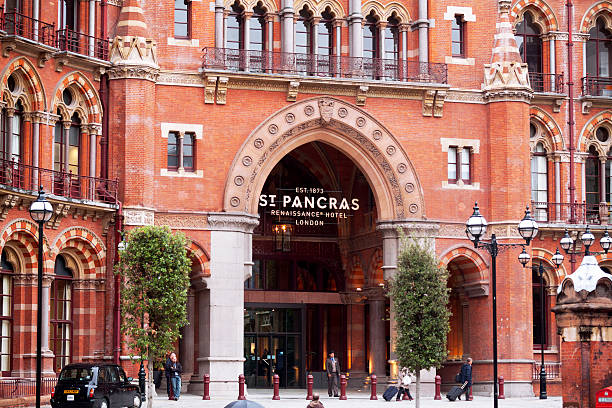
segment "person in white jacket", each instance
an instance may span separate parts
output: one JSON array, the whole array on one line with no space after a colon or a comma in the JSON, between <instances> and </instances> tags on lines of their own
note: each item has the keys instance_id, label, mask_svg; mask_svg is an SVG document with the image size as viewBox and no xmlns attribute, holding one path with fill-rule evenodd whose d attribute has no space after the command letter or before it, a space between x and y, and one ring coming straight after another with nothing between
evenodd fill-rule
<instances>
[{"instance_id":1,"label":"person in white jacket","mask_svg":"<svg viewBox=\"0 0 612 408\"><path fill-rule=\"evenodd\" d=\"M397 401L401 400L402 395L405 393L409 400L413 400L409 390L409 386L411 383L410 373L408 372L407 368L403 368L398 371L398 392L396 400Z\"/></svg>"}]
</instances>

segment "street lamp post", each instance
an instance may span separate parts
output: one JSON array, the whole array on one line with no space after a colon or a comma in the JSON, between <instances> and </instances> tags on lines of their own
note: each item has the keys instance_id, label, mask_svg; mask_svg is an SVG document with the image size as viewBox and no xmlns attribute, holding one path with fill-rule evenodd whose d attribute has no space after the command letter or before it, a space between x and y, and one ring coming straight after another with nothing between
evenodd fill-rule
<instances>
[{"instance_id":1,"label":"street lamp post","mask_svg":"<svg viewBox=\"0 0 612 408\"><path fill-rule=\"evenodd\" d=\"M538 268L538 273L540 280L541 293L540 296L541 300L540 304L541 312L541 333L540 331L541 339L541 359L540 382L540 399L547 399L547 376L544 363L545 327L546 326L545 313L545 303L544 298L545 294L544 287L544 280L543 278L544 270L541 259Z\"/></svg>"},{"instance_id":2,"label":"street lamp post","mask_svg":"<svg viewBox=\"0 0 612 408\"><path fill-rule=\"evenodd\" d=\"M480 241L480 238L486 233L487 223L485 219L480 213L479 208L477 203L475 203L472 214L466 223L466 234L473 243L475 248L481 248L486 250L492 257L491 279L492 287L493 340L493 380L494 408L498 408L498 399L499 395L498 384L497 332L496 282L496 258L500 251L512 247L522 247L523 251L519 255L518 260L524 266L529 262L530 256L525 250L525 245L529 245L530 241L538 234L538 226L529 211L527 206L524 218L518 223L518 231L527 244L501 243L498 242L494 233L492 234L489 242Z\"/></svg>"},{"instance_id":3,"label":"street lamp post","mask_svg":"<svg viewBox=\"0 0 612 408\"><path fill-rule=\"evenodd\" d=\"M42 373L42 352L41 348L42 336L42 311L43 269L43 241L44 237L43 232L44 223L50 220L53 213L53 208L50 202L46 200L44 191L41 185L39 192L38 198L32 203L29 210L31 218L38 224L38 282L37 305L37 343L36 366L36 408L40 408Z\"/></svg>"}]
</instances>

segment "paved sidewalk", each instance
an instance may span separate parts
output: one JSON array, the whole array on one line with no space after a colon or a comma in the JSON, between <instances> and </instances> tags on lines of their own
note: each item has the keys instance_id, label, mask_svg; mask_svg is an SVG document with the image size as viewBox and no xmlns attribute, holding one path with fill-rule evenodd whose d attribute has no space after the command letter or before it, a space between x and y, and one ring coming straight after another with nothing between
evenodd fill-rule
<instances>
[{"instance_id":1,"label":"paved sidewalk","mask_svg":"<svg viewBox=\"0 0 612 408\"><path fill-rule=\"evenodd\" d=\"M347 401L341 401L336 398L328 398L326 394L327 390L320 390L321 400L326 408L352 408L381 407L385 406L415 408L415 401L404 401L398 402L392 401L388 403L379 395L377 401L369 401L369 393L349 392ZM309 402L305 400L305 390L280 390L281 401L271 401L272 390L251 390L247 399L257 402L267 408L305 408ZM170 401L165 397L160 395L154 399L153 407L158 408L223 408L235 399L217 399L213 398L209 401L203 401L201 396L189 394L183 394L179 401ZM478 408L493 408L493 397L474 396L474 400L469 402L463 400L451 402L446 399L435 401L432 397L421 399L421 408L439 408L450 407L459 408L463 407ZM523 408L527 407L542 408L562 408L562 397L550 397L546 401L535 398L510 398L499 401L499 408ZM142 408L147 408L144 402Z\"/></svg>"}]
</instances>

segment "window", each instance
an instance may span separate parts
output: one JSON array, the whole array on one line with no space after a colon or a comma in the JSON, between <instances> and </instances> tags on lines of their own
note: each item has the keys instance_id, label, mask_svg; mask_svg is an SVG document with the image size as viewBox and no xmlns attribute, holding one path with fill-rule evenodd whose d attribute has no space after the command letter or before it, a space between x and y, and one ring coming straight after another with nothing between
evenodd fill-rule
<instances>
[{"instance_id":1,"label":"window","mask_svg":"<svg viewBox=\"0 0 612 408\"><path fill-rule=\"evenodd\" d=\"M195 142L196 138L194 133L180 132L173 131L168 133L167 158L167 163L168 169L177 170L194 171L195 167Z\"/></svg>"},{"instance_id":2,"label":"window","mask_svg":"<svg viewBox=\"0 0 612 408\"><path fill-rule=\"evenodd\" d=\"M547 186L548 180L546 151L541 143L538 143L531 157L531 198L535 211L536 220L541 221L547 221L547 216L548 192Z\"/></svg>"},{"instance_id":3,"label":"window","mask_svg":"<svg viewBox=\"0 0 612 408\"><path fill-rule=\"evenodd\" d=\"M463 147L461 148L452 146L448 148L448 163L447 167L448 179L449 183L456 183L460 180L465 184L471 184L471 149L468 147Z\"/></svg>"},{"instance_id":4,"label":"window","mask_svg":"<svg viewBox=\"0 0 612 408\"><path fill-rule=\"evenodd\" d=\"M604 18L598 18L596 21L596 25L589 32L589 40L587 41L586 50L587 75L595 77L609 77L612 58L612 33L606 28L606 24Z\"/></svg>"},{"instance_id":5,"label":"window","mask_svg":"<svg viewBox=\"0 0 612 408\"><path fill-rule=\"evenodd\" d=\"M68 29L74 31L78 31L78 0L60 0L59 3L60 10L60 14L59 29Z\"/></svg>"},{"instance_id":6,"label":"window","mask_svg":"<svg viewBox=\"0 0 612 408\"><path fill-rule=\"evenodd\" d=\"M331 56L333 55L334 27L334 15L327 9L322 13L322 17L316 27L317 33L317 74L320 76L328 76L334 72Z\"/></svg>"},{"instance_id":7,"label":"window","mask_svg":"<svg viewBox=\"0 0 612 408\"><path fill-rule=\"evenodd\" d=\"M366 18L363 28L363 55L364 59L363 64L363 68L366 75L374 79L380 78L377 58L379 58L379 36L377 24L378 20L374 15L372 11Z\"/></svg>"},{"instance_id":8,"label":"window","mask_svg":"<svg viewBox=\"0 0 612 408\"><path fill-rule=\"evenodd\" d=\"M71 286L73 277L72 271L67 267L65 258L59 254L56 259L55 268L55 274L51 289L51 316L50 323L51 327L50 336L51 348L55 356L54 363L55 372L59 372L66 364L70 363L71 355L72 333L72 312L71 308L72 294Z\"/></svg>"},{"instance_id":9,"label":"window","mask_svg":"<svg viewBox=\"0 0 612 408\"><path fill-rule=\"evenodd\" d=\"M2 376L9 376L11 371L12 341L12 334L13 284L12 278L13 272L13 267L7 260L4 250L1 257L0 278L0 372Z\"/></svg>"},{"instance_id":10,"label":"window","mask_svg":"<svg viewBox=\"0 0 612 408\"><path fill-rule=\"evenodd\" d=\"M399 67L398 63L399 59L399 22L395 17L390 17L385 28L382 33L384 41L383 70L383 77L395 80L399 78Z\"/></svg>"},{"instance_id":11,"label":"window","mask_svg":"<svg viewBox=\"0 0 612 408\"><path fill-rule=\"evenodd\" d=\"M455 17L452 21L451 32L452 56L464 58L466 54L465 51L465 23L463 15L455 15Z\"/></svg>"},{"instance_id":12,"label":"window","mask_svg":"<svg viewBox=\"0 0 612 408\"><path fill-rule=\"evenodd\" d=\"M546 273L543 278L544 294L544 298L542 298L542 285L539 274L539 263L537 264L532 264L532 296L533 318L533 340L534 348L540 349L548 344L549 311L546 290ZM544 303L544 322L542 319L542 303ZM547 264L542 264L545 270L549 268ZM544 335L542 338L542 327L544 330Z\"/></svg>"},{"instance_id":13,"label":"window","mask_svg":"<svg viewBox=\"0 0 612 408\"><path fill-rule=\"evenodd\" d=\"M306 7L300 11L298 19L296 23L295 32L295 52L298 54L310 54L312 45L312 33L311 14Z\"/></svg>"},{"instance_id":14,"label":"window","mask_svg":"<svg viewBox=\"0 0 612 408\"><path fill-rule=\"evenodd\" d=\"M595 147L591 146L588 151L588 155L585 161L585 184L587 212L587 216L589 219L598 218L599 211L598 206L601 198L600 191L600 166L599 155Z\"/></svg>"},{"instance_id":15,"label":"window","mask_svg":"<svg viewBox=\"0 0 612 408\"><path fill-rule=\"evenodd\" d=\"M612 198L612 147L607 154L605 165L605 177L604 181L605 195L605 201L610 203Z\"/></svg>"},{"instance_id":16,"label":"window","mask_svg":"<svg viewBox=\"0 0 612 408\"><path fill-rule=\"evenodd\" d=\"M266 34L265 29L266 25L265 20L265 10L258 6L253 9L253 14L250 20L249 25L249 51L257 51L261 52L265 50L266 40Z\"/></svg>"},{"instance_id":17,"label":"window","mask_svg":"<svg viewBox=\"0 0 612 408\"><path fill-rule=\"evenodd\" d=\"M190 7L191 3L190 0L175 0L174 15L174 38L189 38L191 33L190 32Z\"/></svg>"},{"instance_id":18,"label":"window","mask_svg":"<svg viewBox=\"0 0 612 408\"><path fill-rule=\"evenodd\" d=\"M239 50L243 48L243 37L242 33L243 21L242 14L243 10L236 1L232 6L229 14L226 21L226 48L234 50Z\"/></svg>"},{"instance_id":19,"label":"window","mask_svg":"<svg viewBox=\"0 0 612 408\"><path fill-rule=\"evenodd\" d=\"M68 172L75 176L80 174L80 129L81 121L76 113L72 116L68 134L68 140L65 140L66 136L64 127L62 122L56 122L54 134L54 170Z\"/></svg>"},{"instance_id":20,"label":"window","mask_svg":"<svg viewBox=\"0 0 612 408\"><path fill-rule=\"evenodd\" d=\"M526 12L522 21L516 26L516 33L515 37L523 62L527 63L532 87L535 91L543 91L544 87L543 66L541 30L534 22L533 16L530 12Z\"/></svg>"},{"instance_id":21,"label":"window","mask_svg":"<svg viewBox=\"0 0 612 408\"><path fill-rule=\"evenodd\" d=\"M5 108L2 112L2 136L0 142L1 157L7 160L12 160L16 162L20 162L21 156L21 139L23 111L23 107L20 101L18 101L15 107L12 118Z\"/></svg>"}]
</instances>

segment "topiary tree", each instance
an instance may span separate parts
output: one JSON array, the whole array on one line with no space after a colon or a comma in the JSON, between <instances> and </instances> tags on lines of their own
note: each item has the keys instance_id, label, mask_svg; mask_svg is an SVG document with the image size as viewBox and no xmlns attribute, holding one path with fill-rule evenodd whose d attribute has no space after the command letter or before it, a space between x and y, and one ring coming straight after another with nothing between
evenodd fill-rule
<instances>
[{"instance_id":1,"label":"topiary tree","mask_svg":"<svg viewBox=\"0 0 612 408\"><path fill-rule=\"evenodd\" d=\"M152 408L153 383L152 379L153 363L174 347L174 343L180 336L180 329L189 323L186 318L187 292L189 285L189 275L191 262L186 252L187 240L182 232L172 233L169 227L147 226L132 230L128 233L125 250L121 252L120 262L116 266L116 272L122 276L121 296L122 334L126 335L131 357L136 353L140 355L140 361L148 360L149 380L147 386L147 395L148 407Z\"/></svg>"},{"instance_id":2,"label":"topiary tree","mask_svg":"<svg viewBox=\"0 0 612 408\"><path fill-rule=\"evenodd\" d=\"M438 267L438 263L432 251L415 241L402 236L400 252L398 256L398 270L396 276L390 281L390 289L394 310L397 335L395 349L399 365L416 374L416 407L420 408L420 370L434 367L439 368L447 356L447 335L449 331L449 322L450 312L447 307L450 289L447 287L448 273L446 269Z\"/></svg>"}]
</instances>

